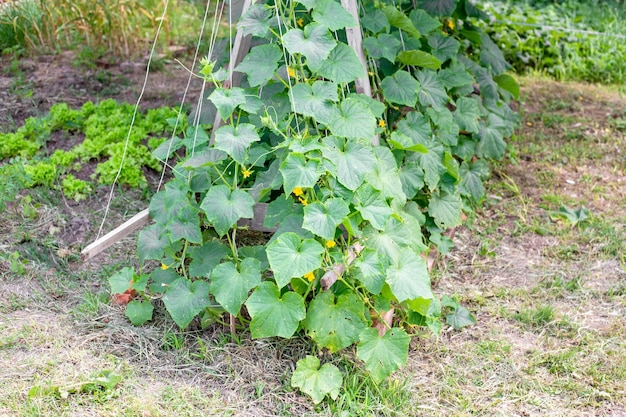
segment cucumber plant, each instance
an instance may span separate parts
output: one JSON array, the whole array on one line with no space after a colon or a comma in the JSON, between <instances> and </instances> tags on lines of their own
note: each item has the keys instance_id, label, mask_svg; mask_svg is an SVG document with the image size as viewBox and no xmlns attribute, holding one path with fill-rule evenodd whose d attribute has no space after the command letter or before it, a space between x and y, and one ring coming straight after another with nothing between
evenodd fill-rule
<instances>
[{"instance_id":1,"label":"cucumber plant","mask_svg":"<svg viewBox=\"0 0 626 417\"><path fill-rule=\"evenodd\" d=\"M448 296L442 301L433 293L425 257L434 248L445 253L453 244L444 231L462 224L463 212L471 212L484 198L483 180L489 175L488 161L503 158L518 118L507 103L520 92L499 49L487 35L469 21L480 14L467 0L428 0L413 4L363 1L358 21L335 0L303 0L252 5L237 24L240 30L254 38L255 45L235 70L246 75L241 87L224 88L229 73L206 58L199 74L216 86L208 98L225 124L216 130L213 141L201 125L190 129L186 138L173 137L154 151L160 160L185 154L173 163L173 178L151 200L149 211L154 223L138 235L139 261L157 260L162 267L137 273L128 267L111 277L112 293L135 295L126 310L131 321L139 325L153 318L152 300L160 298L172 319L183 329L195 319L207 326L228 313L248 328L252 338L309 336L319 348L334 353L357 344L356 354L377 383L406 363L411 327L425 325L438 334L443 316L457 329L475 321L469 312ZM341 373L331 364L321 365L315 356L300 360L291 382L318 402L328 395L335 397L341 385ZM263 246L241 246L239 220L253 218L259 204L267 204L264 227L277 229ZM367 71L346 41L346 28L363 27ZM355 92L355 80L370 77L375 98ZM376 135L381 144L371 144Z\"/></svg>"}]
</instances>

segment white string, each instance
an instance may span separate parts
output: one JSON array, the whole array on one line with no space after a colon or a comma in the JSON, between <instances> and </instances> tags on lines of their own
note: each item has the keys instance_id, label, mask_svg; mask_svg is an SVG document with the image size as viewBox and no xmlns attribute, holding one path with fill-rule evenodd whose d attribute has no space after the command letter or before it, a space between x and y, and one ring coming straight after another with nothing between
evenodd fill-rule
<instances>
[{"instance_id":1,"label":"white string","mask_svg":"<svg viewBox=\"0 0 626 417\"><path fill-rule=\"evenodd\" d=\"M121 160L120 165L115 178L112 184L107 203L104 215L97 234L96 240L100 237L110 209L116 185L121 174L126 157L130 141L130 137L133 129L140 103L146 88L151 65L157 43L163 23L164 22L169 4L169 0L166 0L164 9L159 22L149 57L145 75L141 91L134 108L133 114L126 139Z\"/></svg>"},{"instance_id":2,"label":"white string","mask_svg":"<svg viewBox=\"0 0 626 417\"><path fill-rule=\"evenodd\" d=\"M194 76L194 71L202 39L204 32L211 0L208 0L206 5L200 32L195 50L191 68L190 68L187 82L179 108L175 124L169 143L165 159L157 188L157 192L160 190L163 183L166 170L169 161L171 150L176 134L180 119L193 76ZM202 110L198 107L197 114ZM195 147L195 136L194 138L194 149Z\"/></svg>"},{"instance_id":3,"label":"white string","mask_svg":"<svg viewBox=\"0 0 626 417\"><path fill-rule=\"evenodd\" d=\"M289 74L289 62L287 58L287 53L284 45L283 38L282 28L278 6L278 0L274 4L276 12L276 16L278 24L279 32L283 53L283 57L285 61L286 68L287 74L287 80L289 88L289 94L293 113L296 115L295 100L292 90L291 78ZM298 121L297 115L295 118L296 124L296 129L299 135L301 135L299 119ZM290 132L288 130L287 134Z\"/></svg>"}]
</instances>

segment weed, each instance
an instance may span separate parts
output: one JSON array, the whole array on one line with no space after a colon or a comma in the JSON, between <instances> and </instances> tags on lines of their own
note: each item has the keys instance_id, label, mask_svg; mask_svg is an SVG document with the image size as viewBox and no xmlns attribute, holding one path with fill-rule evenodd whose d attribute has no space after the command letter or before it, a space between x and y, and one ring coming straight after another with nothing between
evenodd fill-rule
<instances>
[{"instance_id":1,"label":"weed","mask_svg":"<svg viewBox=\"0 0 626 417\"><path fill-rule=\"evenodd\" d=\"M514 319L530 327L537 328L543 327L550 323L554 319L554 315L555 311L553 307L549 305L543 305L535 308L528 308L520 310L519 312L513 315Z\"/></svg>"}]
</instances>

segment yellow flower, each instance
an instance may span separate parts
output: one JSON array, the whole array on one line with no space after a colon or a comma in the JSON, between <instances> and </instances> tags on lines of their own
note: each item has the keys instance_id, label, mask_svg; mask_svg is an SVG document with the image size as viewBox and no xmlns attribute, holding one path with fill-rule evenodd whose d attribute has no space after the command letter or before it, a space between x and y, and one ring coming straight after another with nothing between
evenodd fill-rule
<instances>
[{"instance_id":1,"label":"yellow flower","mask_svg":"<svg viewBox=\"0 0 626 417\"><path fill-rule=\"evenodd\" d=\"M302 18L298 19L296 20L298 21L296 21L299 27L302 27L303 25L304 19Z\"/></svg>"},{"instance_id":2,"label":"yellow flower","mask_svg":"<svg viewBox=\"0 0 626 417\"><path fill-rule=\"evenodd\" d=\"M454 30L455 26L455 22L453 20L449 19L447 21L446 19L446 24L449 29Z\"/></svg>"},{"instance_id":3,"label":"yellow flower","mask_svg":"<svg viewBox=\"0 0 626 417\"><path fill-rule=\"evenodd\" d=\"M243 177L246 178L250 177L252 173L252 171L247 169L244 169L242 172Z\"/></svg>"},{"instance_id":4,"label":"yellow flower","mask_svg":"<svg viewBox=\"0 0 626 417\"><path fill-rule=\"evenodd\" d=\"M336 242L332 240L327 240L325 244L327 248L332 248L336 246Z\"/></svg>"},{"instance_id":5,"label":"yellow flower","mask_svg":"<svg viewBox=\"0 0 626 417\"><path fill-rule=\"evenodd\" d=\"M293 190L293 194L297 196L298 197L302 195L303 195L303 191L301 187L295 187Z\"/></svg>"},{"instance_id":6,"label":"yellow flower","mask_svg":"<svg viewBox=\"0 0 626 417\"><path fill-rule=\"evenodd\" d=\"M382 119L380 119L378 123L378 126L381 128L385 128L386 126L386 122Z\"/></svg>"},{"instance_id":7,"label":"yellow flower","mask_svg":"<svg viewBox=\"0 0 626 417\"><path fill-rule=\"evenodd\" d=\"M313 272L309 272L305 274L304 277L305 278L310 282L312 282L315 278L315 274L314 276Z\"/></svg>"},{"instance_id":8,"label":"yellow flower","mask_svg":"<svg viewBox=\"0 0 626 417\"><path fill-rule=\"evenodd\" d=\"M295 72L291 67L287 67L287 72L290 77L294 78L296 77L296 73Z\"/></svg>"},{"instance_id":9,"label":"yellow flower","mask_svg":"<svg viewBox=\"0 0 626 417\"><path fill-rule=\"evenodd\" d=\"M307 206L308 204L306 199L302 197L299 197L299 199L300 203L304 206Z\"/></svg>"},{"instance_id":10,"label":"yellow flower","mask_svg":"<svg viewBox=\"0 0 626 417\"><path fill-rule=\"evenodd\" d=\"M169 266L163 263L161 264L161 268L162 270L166 270L170 267Z\"/></svg>"}]
</instances>

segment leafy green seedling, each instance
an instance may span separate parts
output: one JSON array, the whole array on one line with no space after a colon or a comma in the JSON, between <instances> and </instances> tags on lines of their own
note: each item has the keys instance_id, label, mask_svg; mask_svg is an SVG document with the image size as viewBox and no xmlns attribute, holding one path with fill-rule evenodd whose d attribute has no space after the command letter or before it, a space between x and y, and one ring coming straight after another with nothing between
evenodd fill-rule
<instances>
[{"instance_id":1,"label":"leafy green seedling","mask_svg":"<svg viewBox=\"0 0 626 417\"><path fill-rule=\"evenodd\" d=\"M577 209L573 209L566 206L562 205L559 210L551 213L550 216L553 221L561 221L567 223L573 227L578 225L585 221L589 218L590 214L589 210L582 206Z\"/></svg>"}]
</instances>

